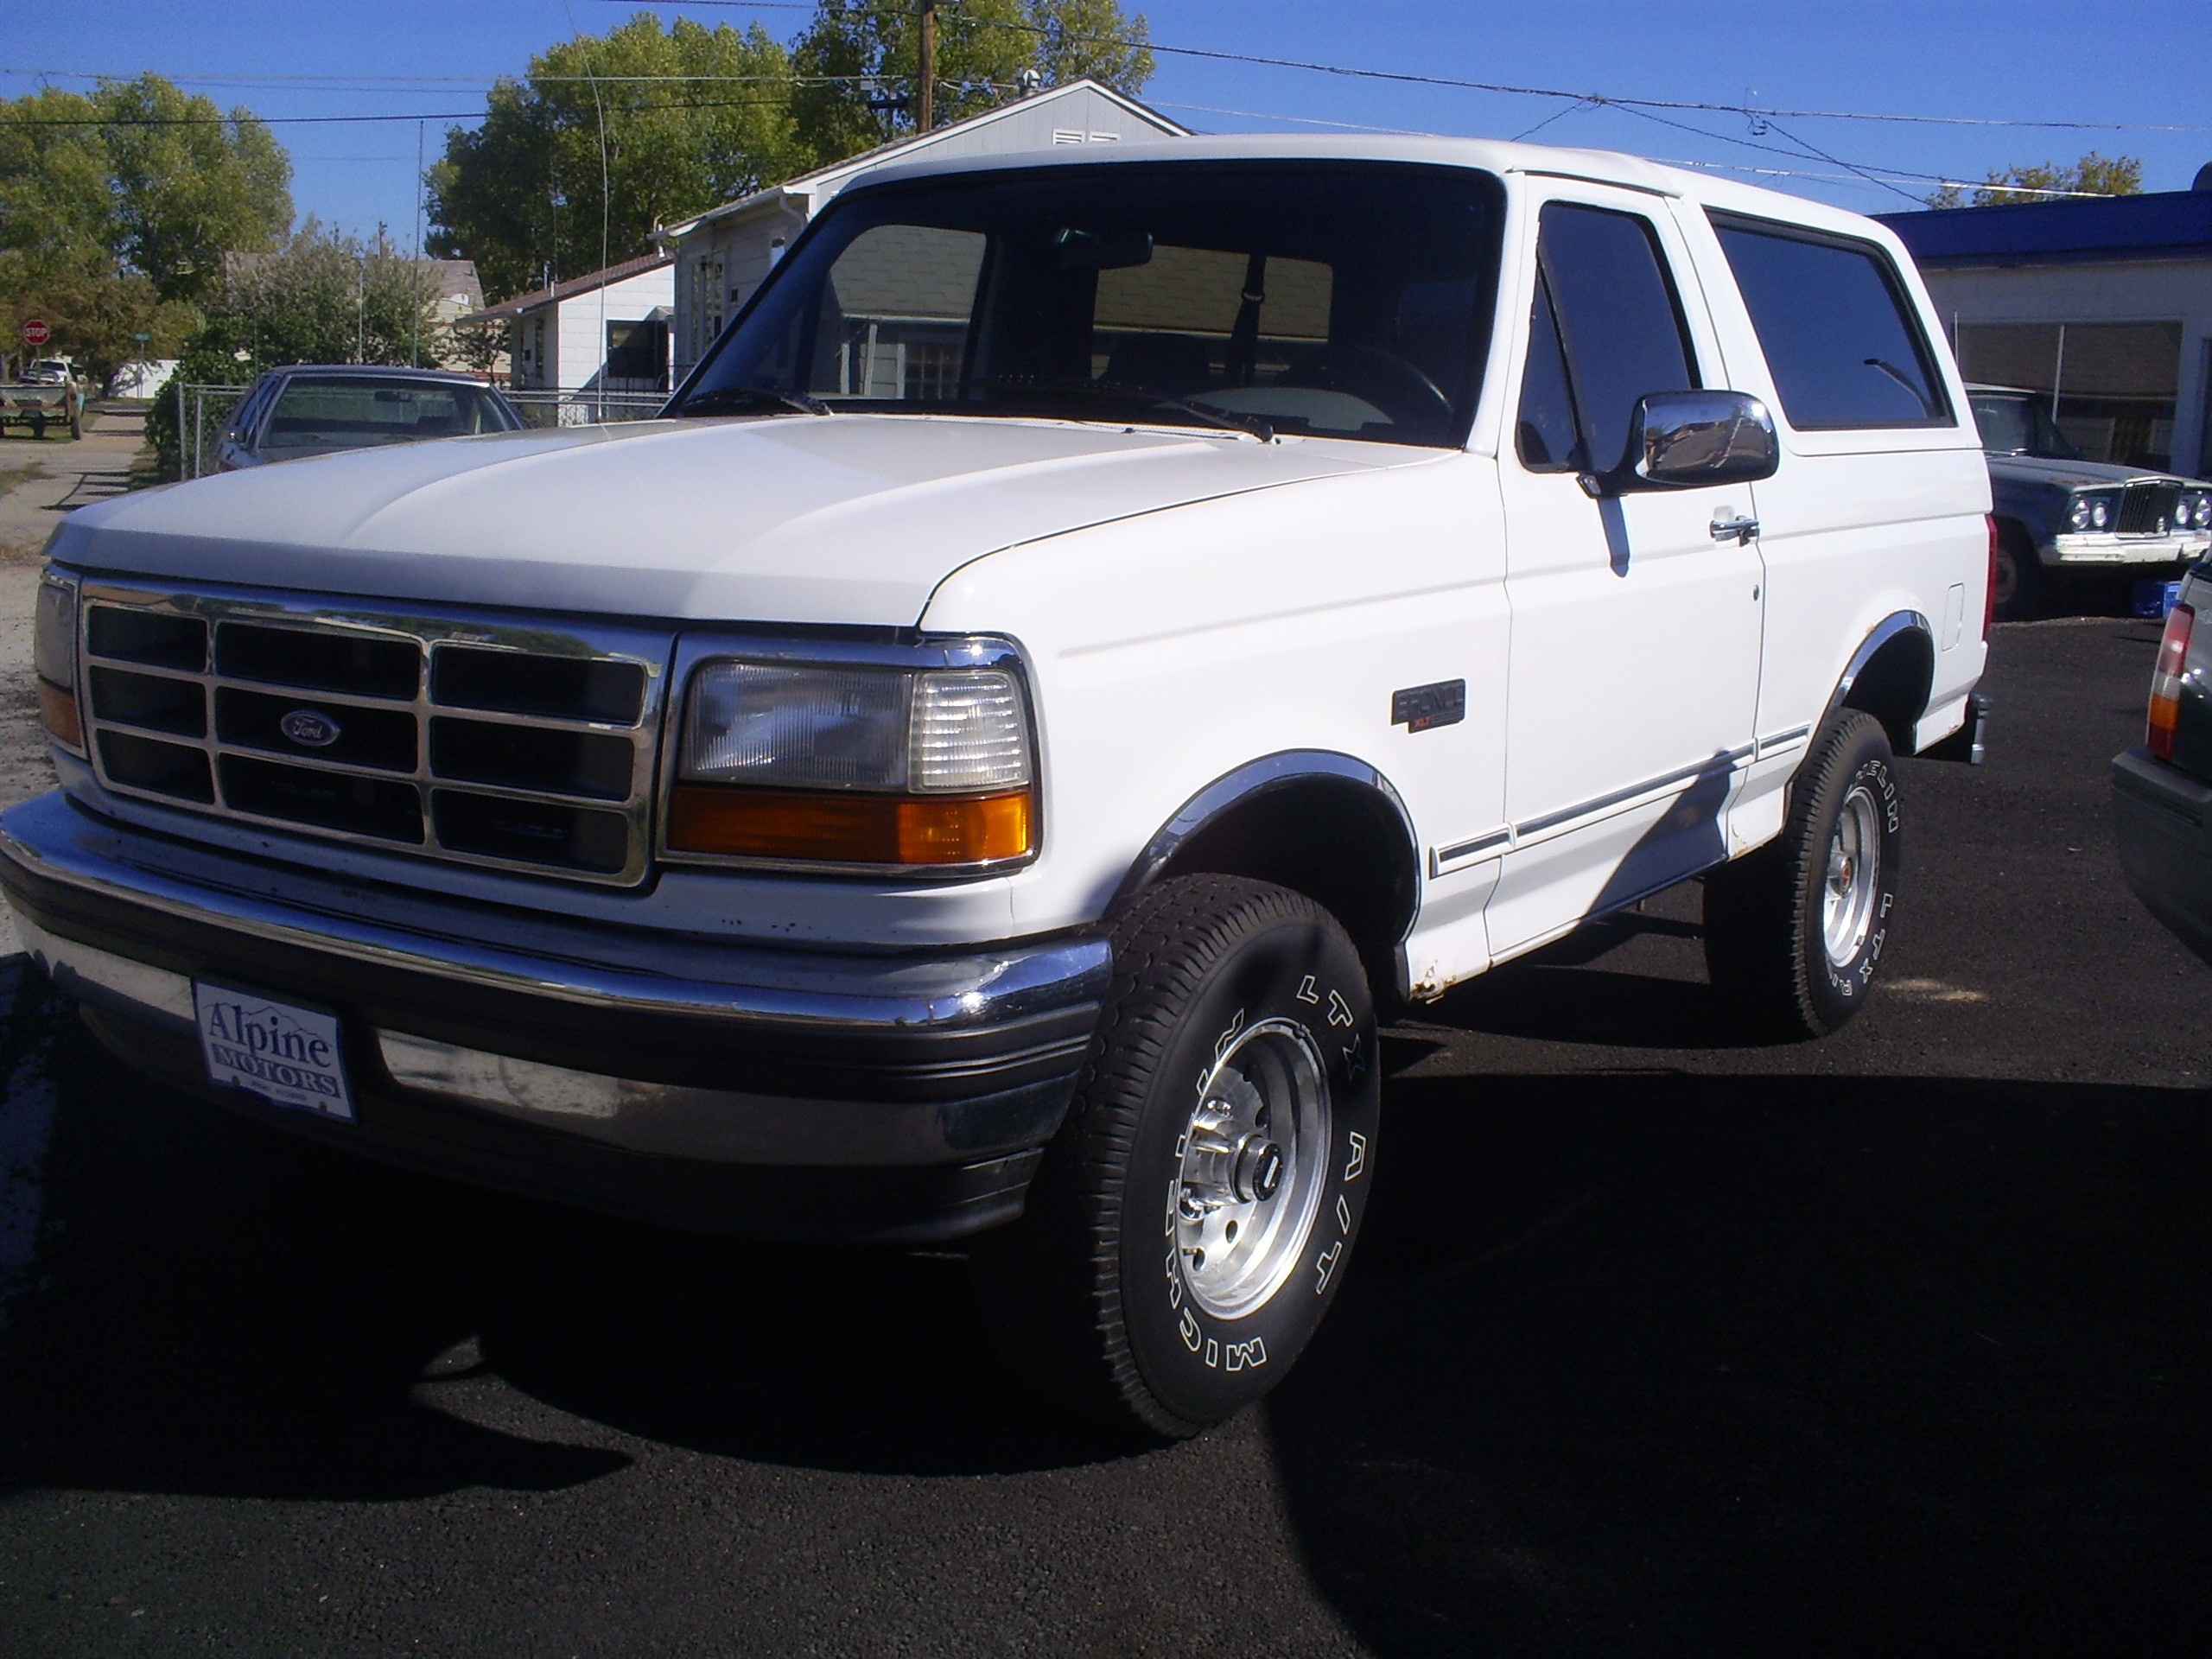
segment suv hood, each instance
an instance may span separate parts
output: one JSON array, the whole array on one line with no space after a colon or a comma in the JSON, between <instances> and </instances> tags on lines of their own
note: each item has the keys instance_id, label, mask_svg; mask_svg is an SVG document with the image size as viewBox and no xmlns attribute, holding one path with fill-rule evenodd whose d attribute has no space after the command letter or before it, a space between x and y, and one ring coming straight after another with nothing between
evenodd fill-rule
<instances>
[{"instance_id":1,"label":"suv hood","mask_svg":"<svg viewBox=\"0 0 2212 1659\"><path fill-rule=\"evenodd\" d=\"M2190 483L2180 475L2113 464L2017 454L1989 453L1986 456L1993 477L2012 482L2068 490L2114 486L2134 481Z\"/></svg>"},{"instance_id":2,"label":"suv hood","mask_svg":"<svg viewBox=\"0 0 2212 1659\"><path fill-rule=\"evenodd\" d=\"M1004 547L1196 500L1416 461L1433 452L1373 443L1295 438L1264 444L1240 435L1100 424L916 416L793 415L498 434L338 454L242 471L91 505L67 518L48 550L58 562L110 572L422 601L689 620L912 626L939 582L961 565Z\"/></svg>"}]
</instances>

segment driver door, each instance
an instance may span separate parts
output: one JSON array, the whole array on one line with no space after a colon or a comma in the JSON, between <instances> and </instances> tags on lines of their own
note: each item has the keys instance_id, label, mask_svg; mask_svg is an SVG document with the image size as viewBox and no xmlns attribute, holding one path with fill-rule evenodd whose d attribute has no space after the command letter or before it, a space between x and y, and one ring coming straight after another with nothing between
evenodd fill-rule
<instances>
[{"instance_id":1,"label":"driver door","mask_svg":"<svg viewBox=\"0 0 2212 1659\"><path fill-rule=\"evenodd\" d=\"M1752 745L1760 671L1763 566L1745 485L1595 494L1586 480L1624 461L1636 401L1649 393L1725 385L1716 339L1676 227L1657 199L1597 186L1565 186L1535 214L1535 256L1520 265L1531 275L1514 445L1499 461L1509 543L1506 589L1512 614L1505 807L1512 838L1488 912L1495 950L1522 950L1721 861L1726 855L1726 812Z\"/></svg>"}]
</instances>

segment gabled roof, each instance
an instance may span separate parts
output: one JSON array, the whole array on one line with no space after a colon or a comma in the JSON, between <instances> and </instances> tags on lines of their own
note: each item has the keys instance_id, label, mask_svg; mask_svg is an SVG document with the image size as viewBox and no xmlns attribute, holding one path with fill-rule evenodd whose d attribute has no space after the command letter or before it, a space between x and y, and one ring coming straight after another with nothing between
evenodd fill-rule
<instances>
[{"instance_id":1,"label":"gabled roof","mask_svg":"<svg viewBox=\"0 0 2212 1659\"><path fill-rule=\"evenodd\" d=\"M599 289L672 264L673 254L660 251L560 283L550 288L519 295L456 321L464 323L512 320L525 311Z\"/></svg>"},{"instance_id":2,"label":"gabled roof","mask_svg":"<svg viewBox=\"0 0 2212 1659\"><path fill-rule=\"evenodd\" d=\"M2212 257L2212 190L2191 190L2102 198L1902 213L1880 216L1880 221L1895 232L1923 268L2077 263L2134 259Z\"/></svg>"},{"instance_id":3,"label":"gabled roof","mask_svg":"<svg viewBox=\"0 0 2212 1659\"><path fill-rule=\"evenodd\" d=\"M895 161L914 159L949 140L1084 92L1097 95L1166 136L1185 137L1189 130L1145 105L1095 80L1084 78L1001 105L965 119L906 136L715 207L656 233L664 246L703 224L750 211L794 196L807 196L837 188L856 174Z\"/></svg>"}]
</instances>

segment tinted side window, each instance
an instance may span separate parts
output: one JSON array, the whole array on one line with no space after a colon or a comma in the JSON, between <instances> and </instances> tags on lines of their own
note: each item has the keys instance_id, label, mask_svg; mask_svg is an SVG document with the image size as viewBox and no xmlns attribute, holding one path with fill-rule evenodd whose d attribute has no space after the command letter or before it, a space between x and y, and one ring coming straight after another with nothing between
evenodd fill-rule
<instances>
[{"instance_id":1,"label":"tinted side window","mask_svg":"<svg viewBox=\"0 0 2212 1659\"><path fill-rule=\"evenodd\" d=\"M1610 471L1628 455L1630 420L1638 399L1655 392L1694 389L1700 385L1676 296L1650 224L1637 215L1555 201L1541 209L1538 255L1542 292L1548 294L1556 321L1580 440L1580 466ZM1536 384L1535 353L1547 349L1540 315L1524 395Z\"/></svg>"},{"instance_id":2,"label":"tinted side window","mask_svg":"<svg viewBox=\"0 0 2212 1659\"><path fill-rule=\"evenodd\" d=\"M1715 214L1714 226L1768 361L1786 416L1800 430L1953 425L1955 419L1922 332L1887 257L1873 245Z\"/></svg>"},{"instance_id":3,"label":"tinted side window","mask_svg":"<svg viewBox=\"0 0 2212 1659\"><path fill-rule=\"evenodd\" d=\"M1567 377L1563 347L1548 287L1540 271L1531 315L1530 345L1522 381L1516 441L1522 461L1534 471L1582 470L1586 466Z\"/></svg>"}]
</instances>

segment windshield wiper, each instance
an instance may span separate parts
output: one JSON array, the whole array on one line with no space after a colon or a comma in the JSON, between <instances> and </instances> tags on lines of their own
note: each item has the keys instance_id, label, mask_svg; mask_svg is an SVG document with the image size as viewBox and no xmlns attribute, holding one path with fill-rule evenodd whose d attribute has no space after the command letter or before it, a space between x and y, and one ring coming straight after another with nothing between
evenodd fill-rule
<instances>
[{"instance_id":1,"label":"windshield wiper","mask_svg":"<svg viewBox=\"0 0 2212 1659\"><path fill-rule=\"evenodd\" d=\"M731 406L766 400L796 411L823 416L834 412L828 404L808 394L760 386L741 385L713 388L689 397L677 412L679 416L726 412Z\"/></svg>"},{"instance_id":2,"label":"windshield wiper","mask_svg":"<svg viewBox=\"0 0 2212 1659\"><path fill-rule=\"evenodd\" d=\"M1023 391L1071 391L1122 401L1135 401L1153 407L1174 409L1216 428L1243 431L1268 443L1275 440L1275 430L1271 423L1256 415L1247 415L1148 389L1071 377L1063 378L1017 376L998 378L988 382L988 387Z\"/></svg>"}]
</instances>

